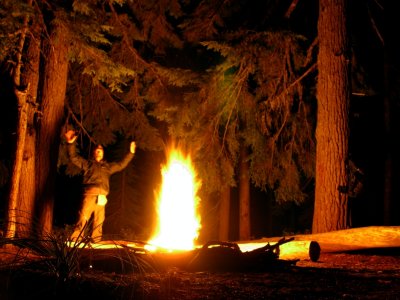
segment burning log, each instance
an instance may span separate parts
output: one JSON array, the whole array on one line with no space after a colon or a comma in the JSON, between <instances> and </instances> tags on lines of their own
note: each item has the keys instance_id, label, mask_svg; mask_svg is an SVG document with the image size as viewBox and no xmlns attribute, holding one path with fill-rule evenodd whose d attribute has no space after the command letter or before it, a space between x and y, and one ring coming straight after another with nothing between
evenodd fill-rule
<instances>
[{"instance_id":1,"label":"burning log","mask_svg":"<svg viewBox=\"0 0 400 300\"><path fill-rule=\"evenodd\" d=\"M254 248L254 244L239 244L231 242L211 241L207 243L200 248L189 250L171 251L159 249L159 251L148 251L144 249L144 245L140 245L136 243L109 241L86 249L86 255L81 255L86 263L82 264L93 268L105 270L110 268L116 272L128 272L137 271L141 269L149 269L167 270L171 267L189 271L263 271L286 268L295 265L306 253L312 261L317 261L319 257L321 249L319 245L316 241L294 241L295 237L287 238L284 237L275 242L269 242L260 247ZM253 247L251 251L243 251L245 245Z\"/></svg>"},{"instance_id":2,"label":"burning log","mask_svg":"<svg viewBox=\"0 0 400 300\"><path fill-rule=\"evenodd\" d=\"M221 270L230 271L237 270L240 266L242 258L242 253L238 245L234 243L226 242L212 241L207 243L200 248L189 263L187 268L192 271L215 270L213 271Z\"/></svg>"},{"instance_id":3,"label":"burning log","mask_svg":"<svg viewBox=\"0 0 400 300\"><path fill-rule=\"evenodd\" d=\"M181 250L169 251L166 249L158 249L158 251L149 251L145 250L145 244L140 244L131 242L117 241L106 241L99 244L93 245L83 250L82 256L84 263L81 265L103 270L112 270L116 272L128 273L142 269L167 270L171 268L177 268L189 271L265 271L273 269L280 269L293 266L306 255L313 261L317 261L320 255L321 248L316 241L294 241L295 237L287 238L284 237L275 242L269 242L260 247L255 248L256 243L239 244L231 242L211 241L207 243L200 248L189 250ZM251 251L242 251L248 246Z\"/></svg>"},{"instance_id":4,"label":"burning log","mask_svg":"<svg viewBox=\"0 0 400 300\"><path fill-rule=\"evenodd\" d=\"M209 242L203 246L188 264L188 269L194 271L208 270L209 271L255 271L266 270L276 268L282 268L294 265L298 260L283 260L279 259L279 248L280 246L293 240L293 238L288 239L283 238L273 245L269 244L248 252L242 252L236 243L213 241Z\"/></svg>"},{"instance_id":5,"label":"burning log","mask_svg":"<svg viewBox=\"0 0 400 300\"><path fill-rule=\"evenodd\" d=\"M397 249L400 244L400 227L371 226L373 227L357 228L319 234L305 235L300 235L290 238L272 238L239 243L219 242L210 242L198 249L178 251L165 251L149 252L144 249L144 243L137 243L122 241L105 241L98 245L93 245L87 250L83 250L82 258L86 258L87 264L94 268L98 268L103 264L117 272L118 264L121 272L130 272L137 269L128 266L133 262L144 263L145 267L164 270L174 267L184 270L198 271L203 270L226 270L226 271L271 269L272 268L290 266L303 259L309 259L313 261L318 261L322 247L324 252L339 252L352 250L373 249L383 248L388 249ZM142 270L144 266L139 266Z\"/></svg>"}]
</instances>

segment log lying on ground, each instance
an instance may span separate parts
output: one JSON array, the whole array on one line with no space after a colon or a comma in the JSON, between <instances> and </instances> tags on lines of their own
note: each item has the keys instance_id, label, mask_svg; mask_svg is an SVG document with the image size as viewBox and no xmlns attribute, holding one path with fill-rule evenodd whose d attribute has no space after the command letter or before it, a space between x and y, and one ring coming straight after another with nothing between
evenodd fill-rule
<instances>
[{"instance_id":1,"label":"log lying on ground","mask_svg":"<svg viewBox=\"0 0 400 300\"><path fill-rule=\"evenodd\" d=\"M296 236L296 240L305 240L310 239L317 241L321 246L322 252L340 252L344 251L377 248L381 248L400 247L400 226L371 226L367 227L362 227L317 234L305 235L300 235Z\"/></svg>"},{"instance_id":2,"label":"log lying on ground","mask_svg":"<svg viewBox=\"0 0 400 300\"><path fill-rule=\"evenodd\" d=\"M317 241L309 240L303 240L297 241L294 236L293 239L290 243L286 243L279 246L279 258L285 260L292 260L299 259L297 260L309 259L313 261L317 261L319 259L321 248ZM274 238L269 241L258 242L251 242L239 243L240 249L245 253L253 251L257 248L262 247L265 243L273 245L278 241Z\"/></svg>"},{"instance_id":3,"label":"log lying on ground","mask_svg":"<svg viewBox=\"0 0 400 300\"><path fill-rule=\"evenodd\" d=\"M383 248L400 248L400 226L370 226L368 227L362 227L317 234L294 235L294 241L280 246L280 259L310 259L310 248L316 245L311 242L317 242L321 248L321 252L340 252L356 250ZM270 238L265 238L257 240L239 242L238 244L242 251L249 251L261 247L267 243L272 243L276 242L281 238L275 237Z\"/></svg>"}]
</instances>

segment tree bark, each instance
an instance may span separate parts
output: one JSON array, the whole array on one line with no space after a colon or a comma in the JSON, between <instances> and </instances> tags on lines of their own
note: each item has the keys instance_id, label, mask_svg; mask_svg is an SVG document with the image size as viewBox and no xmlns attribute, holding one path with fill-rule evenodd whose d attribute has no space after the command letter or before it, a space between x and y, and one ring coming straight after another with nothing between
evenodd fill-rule
<instances>
[{"instance_id":1,"label":"tree bark","mask_svg":"<svg viewBox=\"0 0 400 300\"><path fill-rule=\"evenodd\" d=\"M391 225L391 218L392 196L393 190L392 186L393 178L393 158L391 126L391 101L389 93L389 65L388 56L385 52L384 67L384 97L383 101L384 107L384 111L385 149L384 174L384 180L383 203L383 225Z\"/></svg>"},{"instance_id":2,"label":"tree bark","mask_svg":"<svg viewBox=\"0 0 400 300\"><path fill-rule=\"evenodd\" d=\"M394 141L397 137L394 137L392 126L393 110L394 106L393 104L391 91L395 91L397 89L392 87L392 78L391 69L393 64L392 61L392 52L388 49L394 49L392 42L397 36L397 34L393 32L392 28L388 26L388 22L385 22L385 26L383 31L384 37L384 56L383 79L383 90L384 124L385 151L384 174L383 208L383 225L391 225L392 217L393 196L394 169L393 168L394 161L393 157L395 152ZM390 11L395 11L394 7L390 6L388 1L386 1L384 15L385 13L385 20L391 18Z\"/></svg>"},{"instance_id":3,"label":"tree bark","mask_svg":"<svg viewBox=\"0 0 400 300\"><path fill-rule=\"evenodd\" d=\"M35 150L36 134L34 122L36 111L36 97L38 89L39 77L40 53L40 35L38 31L41 28L37 27L32 30L34 38L28 38L28 44L25 67L22 75L24 83L29 83L30 86L27 97L29 102L27 109L27 126L24 151L21 168L21 175L19 185L19 212L17 216L17 235L20 237L26 237L30 235L32 228L36 188L35 183L36 174L35 167Z\"/></svg>"},{"instance_id":4,"label":"tree bark","mask_svg":"<svg viewBox=\"0 0 400 300\"><path fill-rule=\"evenodd\" d=\"M248 155L246 147L242 147L240 154L239 182L239 240L249 240L251 235L250 224L250 177Z\"/></svg>"},{"instance_id":5,"label":"tree bark","mask_svg":"<svg viewBox=\"0 0 400 300\"><path fill-rule=\"evenodd\" d=\"M24 47L28 28L29 17L27 14L24 18L24 24L19 39L18 49L17 47L16 65L13 72L14 91L18 104L17 129L17 135L15 155L10 186L6 232L6 237L11 238L15 237L16 233L17 216L19 189L19 185L21 174L21 170L23 155L25 144L25 139L27 124L27 112L28 108L27 97L27 92L29 86L25 88L25 90L21 91L21 81L22 57Z\"/></svg>"},{"instance_id":6,"label":"tree bark","mask_svg":"<svg viewBox=\"0 0 400 300\"><path fill-rule=\"evenodd\" d=\"M219 240L222 241L229 241L230 216L230 199L231 193L230 186L227 186L222 190L220 194L219 215Z\"/></svg>"},{"instance_id":7,"label":"tree bark","mask_svg":"<svg viewBox=\"0 0 400 300\"><path fill-rule=\"evenodd\" d=\"M12 238L16 236L17 218L19 213L18 202L19 186L24 147L25 145L25 139L27 124L27 107L28 105L26 101L27 95L27 91L19 92L21 91L16 91L17 98L18 102L18 119L17 132L16 153L12 171L12 175L9 198L8 212L8 216L6 234L6 238Z\"/></svg>"},{"instance_id":8,"label":"tree bark","mask_svg":"<svg viewBox=\"0 0 400 300\"><path fill-rule=\"evenodd\" d=\"M39 223L38 234L43 235L52 231L54 201L55 183L61 131L63 120L64 107L68 69L67 50L67 43L65 33L62 27L55 25L52 29L49 41L44 50L44 54L46 60L43 75L44 77L41 104L41 117L39 127L37 142L37 210Z\"/></svg>"},{"instance_id":9,"label":"tree bark","mask_svg":"<svg viewBox=\"0 0 400 300\"><path fill-rule=\"evenodd\" d=\"M349 223L348 208L348 137L349 133L348 124L349 99L350 95L349 68L348 49L346 23L346 0L320 0L318 27L318 34L319 42L317 96L318 103L316 137L317 142L316 153L316 181L313 226L313 233L325 232L347 228Z\"/></svg>"}]
</instances>

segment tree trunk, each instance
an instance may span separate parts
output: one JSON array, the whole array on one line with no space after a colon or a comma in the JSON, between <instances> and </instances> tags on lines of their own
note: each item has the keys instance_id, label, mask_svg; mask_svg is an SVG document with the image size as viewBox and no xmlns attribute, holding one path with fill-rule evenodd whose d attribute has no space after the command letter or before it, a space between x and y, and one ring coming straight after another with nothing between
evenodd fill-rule
<instances>
[{"instance_id":1,"label":"tree trunk","mask_svg":"<svg viewBox=\"0 0 400 300\"><path fill-rule=\"evenodd\" d=\"M230 201L231 191L230 186L226 186L220 194L219 215L219 240L222 241L229 241L229 231L230 225L229 227L230 217Z\"/></svg>"},{"instance_id":2,"label":"tree trunk","mask_svg":"<svg viewBox=\"0 0 400 300\"><path fill-rule=\"evenodd\" d=\"M318 27L318 34L319 40L317 98L318 102L316 137L317 142L316 153L316 182L313 227L313 233L325 232L347 228L349 223L348 208L348 137L349 133L348 124L349 98L350 94L348 50L346 24L346 0L320 0Z\"/></svg>"},{"instance_id":3,"label":"tree trunk","mask_svg":"<svg viewBox=\"0 0 400 300\"><path fill-rule=\"evenodd\" d=\"M21 169L24 149L27 124L27 113L28 109L27 96L27 91L28 87L23 91L21 91L21 79L22 57L23 50L25 43L28 27L29 17L28 15L24 17L24 24L19 38L19 42L17 50L16 65L13 73L14 91L18 104L17 129L17 136L14 161L10 186L6 232L6 237L10 238L15 237L16 233L17 216L19 189L19 185L21 173Z\"/></svg>"},{"instance_id":4,"label":"tree trunk","mask_svg":"<svg viewBox=\"0 0 400 300\"><path fill-rule=\"evenodd\" d=\"M393 188L392 189L393 175L392 141L391 126L391 101L389 93L389 63L387 53L385 53L384 70L384 101L383 99L384 106L385 146L384 178L383 208L383 225L391 225L391 207Z\"/></svg>"},{"instance_id":5,"label":"tree trunk","mask_svg":"<svg viewBox=\"0 0 400 300\"><path fill-rule=\"evenodd\" d=\"M247 149L243 146L240 153L239 183L239 240L249 240L251 232L250 229L250 184L249 165Z\"/></svg>"},{"instance_id":6,"label":"tree trunk","mask_svg":"<svg viewBox=\"0 0 400 300\"><path fill-rule=\"evenodd\" d=\"M20 211L18 205L19 184L20 180L22 162L25 143L25 139L27 124L27 107L28 105L26 101L27 96L27 92L25 90L24 92L16 91L17 98L18 102L18 115L17 134L16 151L15 158L12 171L12 176L10 190L8 210L8 216L6 233L6 237L11 238L15 237L16 235L17 217Z\"/></svg>"},{"instance_id":7,"label":"tree trunk","mask_svg":"<svg viewBox=\"0 0 400 300\"><path fill-rule=\"evenodd\" d=\"M391 69L393 65L392 58L393 52L388 49L394 49L391 41L397 39L397 33L393 32L392 28L387 26L388 22L385 22L385 26L383 31L384 37L384 52L383 85L384 90L383 93L384 97L383 101L384 111L384 127L385 133L384 137L385 147L384 178L383 205L383 225L391 225L393 200L393 189L394 171L393 166L394 162L393 155L396 153L394 145L395 136L393 133L392 124L393 112L394 110L391 91L395 91L397 89L392 86L392 74ZM389 6L389 1L386 1L384 14L386 20L392 17L390 14L391 11L396 11L393 6Z\"/></svg>"},{"instance_id":8,"label":"tree trunk","mask_svg":"<svg viewBox=\"0 0 400 300\"><path fill-rule=\"evenodd\" d=\"M39 75L40 49L40 39L38 31L34 31L35 38L30 38L27 50L25 71L22 75L24 83L29 83L28 99L27 122L27 128L25 142L25 146L21 168L21 174L19 186L19 212L17 218L17 235L20 237L26 237L30 235L32 229L35 195L35 180L36 176L35 165L35 151L36 133L34 123L34 117L36 113L36 97L38 89Z\"/></svg>"},{"instance_id":9,"label":"tree trunk","mask_svg":"<svg viewBox=\"0 0 400 300\"><path fill-rule=\"evenodd\" d=\"M50 233L52 229L54 200L55 184L60 138L63 121L64 106L68 71L67 50L67 43L65 35L61 26L55 26L52 31L50 38L44 50L45 59L46 59L43 76L44 75L41 106L42 116L40 120L37 143L37 207L39 226L40 226L38 234L43 234Z\"/></svg>"}]
</instances>

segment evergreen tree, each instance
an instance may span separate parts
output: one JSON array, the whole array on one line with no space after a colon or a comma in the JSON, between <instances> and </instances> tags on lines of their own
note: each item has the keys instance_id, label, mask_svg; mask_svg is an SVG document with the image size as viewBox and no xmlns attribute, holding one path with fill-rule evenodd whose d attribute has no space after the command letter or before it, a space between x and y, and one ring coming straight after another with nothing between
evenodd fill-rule
<instances>
[{"instance_id":1,"label":"evergreen tree","mask_svg":"<svg viewBox=\"0 0 400 300\"><path fill-rule=\"evenodd\" d=\"M348 139L349 135L348 120L350 92L348 39L346 17L346 0L322 0L320 3L318 27L319 46L318 61L318 80L317 87L318 113L316 133L317 146L316 155L316 182L313 227L313 233L317 233L343 229L347 228L349 224L348 205L348 165L349 161L348 152Z\"/></svg>"},{"instance_id":2,"label":"evergreen tree","mask_svg":"<svg viewBox=\"0 0 400 300\"><path fill-rule=\"evenodd\" d=\"M26 167L29 160L26 156L25 147L27 136L30 143L28 127L28 123L31 119L33 109L31 105L35 102L33 96L37 89L37 80L34 80L35 74L35 68L29 68L29 64L23 56L24 48L28 48L28 53L33 56L37 53L37 49L28 34L28 23L35 23L32 19L32 1L27 1L27 3L12 3L6 0L0 7L0 11L2 18L1 27L1 31L5 33L4 38L0 40L6 51L1 53L1 56L10 57L15 63L11 71L14 94L17 101L18 111L16 128L17 135L14 160L10 183L10 188L7 215L6 237L15 237L18 228L21 236L25 235L29 232L29 228L27 220L31 220L32 204L32 189L24 189L25 179L24 174L22 174L21 169ZM16 11L10 17L6 12L11 9ZM28 78L33 79L32 86L26 79ZM28 208L28 214L24 209ZM25 215L20 214L24 211Z\"/></svg>"},{"instance_id":3,"label":"evergreen tree","mask_svg":"<svg viewBox=\"0 0 400 300\"><path fill-rule=\"evenodd\" d=\"M304 95L299 77L301 70L306 70L304 54L300 45L304 39L291 33L268 32L255 33L250 32L237 32L233 34L226 34L224 43L212 42L202 42L203 45L219 54L221 63L209 70L198 89L193 92L187 92L183 100L175 109L163 110L170 125L170 134L184 141L185 145L195 152L194 158L207 193L219 191L225 186L236 186L236 169L238 165L240 144L249 148L250 178L256 186L274 191L277 201L295 201L299 203L304 199L305 195L301 188L303 180L313 175L313 124L310 120L311 112L309 100Z\"/></svg>"},{"instance_id":4,"label":"evergreen tree","mask_svg":"<svg viewBox=\"0 0 400 300\"><path fill-rule=\"evenodd\" d=\"M124 1L111 3L105 7L101 2L83 1L74 1L72 7L58 1L50 1L46 3L35 2L35 7L31 8L22 1L13 2L5 1L1 11L6 15L22 15L34 11L36 18L31 24L41 24L43 32L48 33L40 36L49 50L42 56L44 69L40 69L40 75L43 85L37 94L41 110L39 115L38 139L36 145L41 149L27 149L36 153L37 165L40 175L37 179L37 198L36 203L39 213L41 228L50 231L52 224L52 211L54 191L50 179L54 177L55 168L58 157L58 145L63 122L64 98L63 86L68 74L60 71L65 70L70 62L72 71L77 69L80 73L78 79L86 76L86 87L81 90L99 92L100 98L107 101L98 104L95 97L74 102L70 105L69 116L75 120L74 125L78 124L90 140L102 143L110 143L115 139L111 133L127 127L131 136L135 133L143 142L143 147L159 147L160 143L156 131L149 123L144 113L145 108L138 98L133 98L131 94L125 92L125 98L120 102L122 88L127 81L132 81L135 71L122 63L112 52L119 47L113 48L110 39L118 39L112 31L112 22L121 21L126 14L121 17L117 14L114 5L122 5ZM14 32L8 32L4 44L8 52L2 52L2 57L12 57L12 51L15 47L15 36L19 37L18 28L14 28ZM75 117L73 109L77 107L90 109L95 114L87 114L88 128L92 131L86 131L83 116ZM153 71L152 77L143 73L143 78L150 81L157 76ZM58 52L60 60L51 61L52 55ZM96 118L96 112L101 114L103 123ZM127 101L132 109L125 107L123 101ZM128 42L123 39L119 39L120 45ZM52 40L54 28L59 30L54 33L56 38ZM149 30L149 35L155 34L156 30ZM115 110L110 113L106 110L111 107ZM124 25L128 29L134 22ZM138 58L145 62L137 54L133 62ZM57 66L53 62L64 64ZM136 91L142 88L136 85ZM134 49L131 43L129 50ZM36 177L31 172L30 177ZM148 27L155 27L149 23ZM61 43L68 40L68 44ZM22 51L17 54L26 54ZM33 186L27 189L34 190ZM141 70L145 70L141 64ZM50 74L52 70L57 72ZM36 94L31 97L36 98Z\"/></svg>"},{"instance_id":5,"label":"evergreen tree","mask_svg":"<svg viewBox=\"0 0 400 300\"><path fill-rule=\"evenodd\" d=\"M187 70L177 69L181 80L169 81L176 86L176 99L159 103L151 113L157 118L169 124L169 135L180 141L188 151L194 154L195 164L204 183L202 191L206 200L214 192L220 193L236 185L240 176L238 166L240 146L251 149L248 159L252 183L260 188L274 191L278 202L295 200L298 204L306 197L301 187L304 180L313 176L313 122L309 120L312 113L309 100L302 90L300 74L309 67L300 44L305 42L303 38L281 30L271 31L259 30L249 31L240 29L247 21L244 16L245 7L261 5L230 1L202 1L187 8L188 15L183 17L184 22L179 26L182 30L185 40L195 45L197 52L208 56L208 62L196 56L200 64L190 69L197 72L198 76ZM282 7L276 3L269 3L264 6L268 21L276 22L273 12ZM170 68L165 72L170 79L174 78ZM242 207L249 211L249 198ZM315 64L304 75L315 69ZM220 228L227 228L222 223ZM221 218L225 223L230 221ZM229 33L229 29L233 29L233 33ZM224 237L228 233L224 229Z\"/></svg>"}]
</instances>

